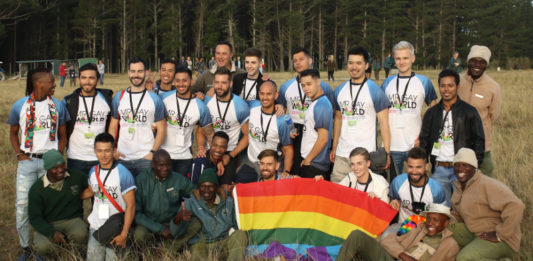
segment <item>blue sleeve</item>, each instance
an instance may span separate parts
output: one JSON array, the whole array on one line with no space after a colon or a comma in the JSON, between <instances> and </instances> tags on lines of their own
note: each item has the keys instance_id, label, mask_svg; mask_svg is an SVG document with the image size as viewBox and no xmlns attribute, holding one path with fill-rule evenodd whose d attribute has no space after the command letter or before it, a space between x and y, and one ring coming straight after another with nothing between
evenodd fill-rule
<instances>
[{"instance_id":1,"label":"blue sleeve","mask_svg":"<svg viewBox=\"0 0 533 261\"><path fill-rule=\"evenodd\" d=\"M175 95L175 92L177 91L169 91L167 92L166 92L159 94L159 96L162 101L171 95ZM155 91L154 92L155 94Z\"/></svg>"},{"instance_id":2,"label":"blue sleeve","mask_svg":"<svg viewBox=\"0 0 533 261\"><path fill-rule=\"evenodd\" d=\"M450 207L450 205L447 201L446 203L446 195L444 189L441 184L437 181L431 178L430 179L428 183L433 195L433 199L434 203L443 204L448 205L446 206Z\"/></svg>"},{"instance_id":3,"label":"blue sleeve","mask_svg":"<svg viewBox=\"0 0 533 261\"><path fill-rule=\"evenodd\" d=\"M210 125L212 122L211 116L209 111L205 104L201 100L197 99L196 100L200 116L199 124L202 128L203 127Z\"/></svg>"},{"instance_id":4,"label":"blue sleeve","mask_svg":"<svg viewBox=\"0 0 533 261\"><path fill-rule=\"evenodd\" d=\"M313 113L315 124L315 129L322 128L323 128L329 131L332 125L333 117L333 113L331 104L327 104L329 103L324 99L322 99L314 106Z\"/></svg>"},{"instance_id":5,"label":"blue sleeve","mask_svg":"<svg viewBox=\"0 0 533 261\"><path fill-rule=\"evenodd\" d=\"M290 131L288 126L285 122L283 118L284 117L276 117L278 132L279 137L281 145L284 146L286 146L292 144L292 140L289 133Z\"/></svg>"},{"instance_id":6,"label":"blue sleeve","mask_svg":"<svg viewBox=\"0 0 533 261\"><path fill-rule=\"evenodd\" d=\"M335 89L334 96L335 102L332 104L335 110L339 111L341 110L339 105L337 101L338 101L338 96L339 98L340 93L345 86L346 86L348 82L346 82L342 84Z\"/></svg>"},{"instance_id":7,"label":"blue sleeve","mask_svg":"<svg viewBox=\"0 0 533 261\"><path fill-rule=\"evenodd\" d=\"M395 178L393 180L390 185L390 188L389 197L392 201L392 199L400 200L399 192L398 194L399 189L403 183L403 182L407 176L402 174L403 175L398 176Z\"/></svg>"},{"instance_id":8,"label":"blue sleeve","mask_svg":"<svg viewBox=\"0 0 533 261\"><path fill-rule=\"evenodd\" d=\"M114 95L112 102L112 117L116 119L120 118L119 117L118 113L118 109L121 97L123 90L118 92Z\"/></svg>"},{"instance_id":9,"label":"blue sleeve","mask_svg":"<svg viewBox=\"0 0 533 261\"><path fill-rule=\"evenodd\" d=\"M397 77L395 76L391 76L387 77L384 81L381 86L382 91L385 92L387 87L394 77Z\"/></svg>"},{"instance_id":10,"label":"blue sleeve","mask_svg":"<svg viewBox=\"0 0 533 261\"><path fill-rule=\"evenodd\" d=\"M254 100L247 102L250 110L256 107L257 107L261 106L261 102L258 100Z\"/></svg>"},{"instance_id":11,"label":"blue sleeve","mask_svg":"<svg viewBox=\"0 0 533 261\"><path fill-rule=\"evenodd\" d=\"M367 82L367 83L369 87L370 93L374 106L374 108L376 112L377 113L382 112L381 111L390 107L390 102L385 93L378 85L373 82Z\"/></svg>"},{"instance_id":12,"label":"blue sleeve","mask_svg":"<svg viewBox=\"0 0 533 261\"><path fill-rule=\"evenodd\" d=\"M204 95L204 103L207 107L207 105L212 98L208 95Z\"/></svg>"},{"instance_id":13,"label":"blue sleeve","mask_svg":"<svg viewBox=\"0 0 533 261\"><path fill-rule=\"evenodd\" d=\"M161 99L157 94L150 92L149 93L154 103L155 108L154 117L154 122L158 122L166 118L166 110L164 104Z\"/></svg>"},{"instance_id":14,"label":"blue sleeve","mask_svg":"<svg viewBox=\"0 0 533 261\"><path fill-rule=\"evenodd\" d=\"M294 80L289 80L281 85L279 90L279 94L277 99L277 103L282 105L285 107L287 107L287 102L285 96L285 94L288 88L292 82Z\"/></svg>"},{"instance_id":15,"label":"blue sleeve","mask_svg":"<svg viewBox=\"0 0 533 261\"><path fill-rule=\"evenodd\" d=\"M323 91L325 96L327 97L331 104L333 106L336 102L335 103L336 98L331 87L324 81L321 81L321 87Z\"/></svg>"},{"instance_id":16,"label":"blue sleeve","mask_svg":"<svg viewBox=\"0 0 533 261\"><path fill-rule=\"evenodd\" d=\"M244 100L240 99L235 99L239 96L235 96L235 94L233 99L234 101L235 110L238 122L242 124L249 119L250 110L247 104Z\"/></svg>"},{"instance_id":17,"label":"blue sleeve","mask_svg":"<svg viewBox=\"0 0 533 261\"><path fill-rule=\"evenodd\" d=\"M68 112L67 114L67 110L66 107L63 102L61 102L58 100L54 98L53 101L56 106L57 110L58 118L58 122L59 126L67 124L65 123L69 121L70 121L70 116Z\"/></svg>"},{"instance_id":18,"label":"blue sleeve","mask_svg":"<svg viewBox=\"0 0 533 261\"><path fill-rule=\"evenodd\" d=\"M124 194L129 191L136 188L135 182L133 176L129 170L125 167L122 165L117 166L117 168L119 172L120 185L122 194Z\"/></svg>"},{"instance_id":19,"label":"blue sleeve","mask_svg":"<svg viewBox=\"0 0 533 261\"><path fill-rule=\"evenodd\" d=\"M27 97L20 99L16 102L14 104L11 109L8 119L8 124L13 126L18 125L19 125L20 115L21 110L23 106L27 99Z\"/></svg>"},{"instance_id":20,"label":"blue sleeve","mask_svg":"<svg viewBox=\"0 0 533 261\"><path fill-rule=\"evenodd\" d=\"M433 85L429 78L425 77L426 76L417 75L417 76L422 83L424 87L425 95L425 101L428 106L432 101L437 99L437 97L434 86Z\"/></svg>"}]
</instances>

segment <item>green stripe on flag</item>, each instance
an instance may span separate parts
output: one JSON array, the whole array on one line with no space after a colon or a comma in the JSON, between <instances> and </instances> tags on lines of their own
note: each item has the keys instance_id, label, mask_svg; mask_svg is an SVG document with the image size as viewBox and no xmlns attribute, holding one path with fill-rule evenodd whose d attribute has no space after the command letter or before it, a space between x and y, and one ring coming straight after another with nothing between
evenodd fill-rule
<instances>
[{"instance_id":1,"label":"green stripe on flag","mask_svg":"<svg viewBox=\"0 0 533 261\"><path fill-rule=\"evenodd\" d=\"M279 228L277 229L255 230L246 231L249 238L249 245L269 244L274 241L277 241L283 244L302 244L318 246L323 246L342 245L344 239L330 235L314 229L288 228Z\"/></svg>"}]
</instances>

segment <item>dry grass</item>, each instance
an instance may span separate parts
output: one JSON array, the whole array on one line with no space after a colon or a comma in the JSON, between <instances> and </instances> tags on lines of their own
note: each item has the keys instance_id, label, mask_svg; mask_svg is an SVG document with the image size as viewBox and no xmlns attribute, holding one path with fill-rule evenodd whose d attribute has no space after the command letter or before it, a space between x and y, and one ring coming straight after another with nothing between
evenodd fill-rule
<instances>
[{"instance_id":1,"label":"dry grass","mask_svg":"<svg viewBox=\"0 0 533 261\"><path fill-rule=\"evenodd\" d=\"M533 90L530 86L533 81L533 70L522 71L488 72L502 87L503 104L501 114L493 129L493 137L492 156L495 163L495 176L510 187L526 206L522 227L522 245L520 253L515 256L515 260L533 260L533 214L531 207L533 200L533 182L529 182L533 177L530 171L533 167L532 157L533 153L533 135L531 135L533 127L533 115L529 110L529 100L533 95ZM12 103L24 95L25 81L9 80L11 81L0 82L0 97L4 97L0 102L0 117L2 124L0 131L0 170L0 189L5 200L0 201L0 230L3 234L0 238L0 260L13 260L17 258L20 248L15 223L15 176L17 163L9 139L9 127L6 123ZM105 87L116 91L128 86L127 75L115 75L105 74ZM279 84L295 75L290 73L268 73L269 76ZM334 88L349 77L346 71L335 72L338 81L329 84ZM73 87L60 88L57 85L55 97L61 98L73 91ZM160 252L160 255L144 255L148 259L176 260L176 258ZM436 84L438 71L422 71L418 73L426 75ZM183 260L187 259L186 254L177 258ZM326 79L326 73L322 72L322 77ZM381 79L385 76L382 70Z\"/></svg>"}]
</instances>

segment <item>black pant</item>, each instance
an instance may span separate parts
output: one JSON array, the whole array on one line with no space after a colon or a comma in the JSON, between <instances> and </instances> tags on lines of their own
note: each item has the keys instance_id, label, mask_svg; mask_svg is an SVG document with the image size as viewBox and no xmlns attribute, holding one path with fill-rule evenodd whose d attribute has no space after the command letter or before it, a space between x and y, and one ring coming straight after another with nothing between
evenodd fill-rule
<instances>
[{"instance_id":1,"label":"black pant","mask_svg":"<svg viewBox=\"0 0 533 261\"><path fill-rule=\"evenodd\" d=\"M330 77L333 82L334 80L334 71L328 71L328 80L330 80Z\"/></svg>"},{"instance_id":2,"label":"black pant","mask_svg":"<svg viewBox=\"0 0 533 261\"><path fill-rule=\"evenodd\" d=\"M385 78L387 78L389 74L390 70L390 68L386 68L384 69L385 71Z\"/></svg>"},{"instance_id":3,"label":"black pant","mask_svg":"<svg viewBox=\"0 0 533 261\"><path fill-rule=\"evenodd\" d=\"M310 165L305 165L301 167L299 171L300 171L298 175L303 178L312 178L318 175L320 175L324 176L325 179L327 172L328 171L324 171Z\"/></svg>"},{"instance_id":4,"label":"black pant","mask_svg":"<svg viewBox=\"0 0 533 261\"><path fill-rule=\"evenodd\" d=\"M219 182L221 185L224 184L229 184L227 185L233 184L231 183L235 181L236 172L240 158L239 160L240 156L239 154L238 156L232 159L230 159L230 162L224 168L224 174L221 176L219 176Z\"/></svg>"},{"instance_id":5,"label":"black pant","mask_svg":"<svg viewBox=\"0 0 533 261\"><path fill-rule=\"evenodd\" d=\"M291 169L291 173L296 174L300 173L299 172L300 165L302 160L301 153L301 143L303 135L303 127L304 125L296 123L294 124L296 129L299 135L294 138L296 139L293 139L294 155L293 160L293 164Z\"/></svg>"}]
</instances>

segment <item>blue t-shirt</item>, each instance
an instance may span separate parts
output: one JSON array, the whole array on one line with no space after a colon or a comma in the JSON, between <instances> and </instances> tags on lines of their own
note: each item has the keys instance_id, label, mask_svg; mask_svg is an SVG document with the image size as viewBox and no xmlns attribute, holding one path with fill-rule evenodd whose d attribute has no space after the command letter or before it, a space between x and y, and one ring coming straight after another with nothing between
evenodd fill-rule
<instances>
[{"instance_id":1,"label":"blue t-shirt","mask_svg":"<svg viewBox=\"0 0 533 261\"><path fill-rule=\"evenodd\" d=\"M329 155L331 144L333 121L333 109L331 104L326 96L323 95L311 102L308 109L305 114L305 121L301 146L301 156L305 159L315 144L318 138L318 129L321 128L328 130L328 142L317 156L312 161L310 165L324 171L328 171L330 162Z\"/></svg>"}]
</instances>

